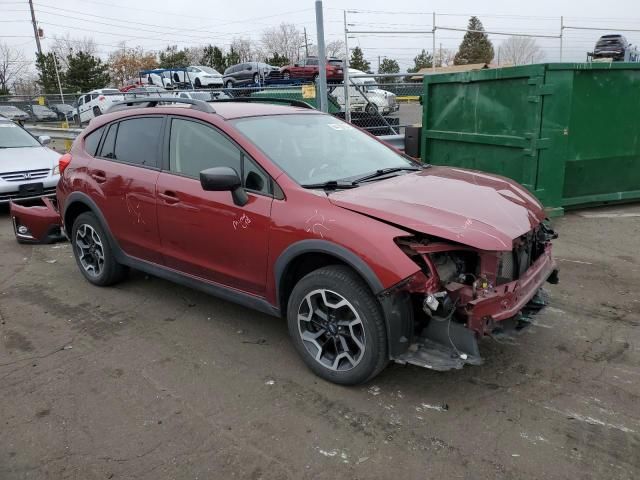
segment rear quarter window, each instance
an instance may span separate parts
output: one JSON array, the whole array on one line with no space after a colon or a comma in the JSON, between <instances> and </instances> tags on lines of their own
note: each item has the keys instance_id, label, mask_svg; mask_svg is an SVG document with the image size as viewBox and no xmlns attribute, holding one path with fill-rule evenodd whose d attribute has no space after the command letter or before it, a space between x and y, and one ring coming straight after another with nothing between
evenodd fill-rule
<instances>
[{"instance_id":1,"label":"rear quarter window","mask_svg":"<svg viewBox=\"0 0 640 480\"><path fill-rule=\"evenodd\" d=\"M84 140L85 150L88 154L92 156L96 156L98 146L103 133L106 127L104 126L97 129L86 136Z\"/></svg>"}]
</instances>

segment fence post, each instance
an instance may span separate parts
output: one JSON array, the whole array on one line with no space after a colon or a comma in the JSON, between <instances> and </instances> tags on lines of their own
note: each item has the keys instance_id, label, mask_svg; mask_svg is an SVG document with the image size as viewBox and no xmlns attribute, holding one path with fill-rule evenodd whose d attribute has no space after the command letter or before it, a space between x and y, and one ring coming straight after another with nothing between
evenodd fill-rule
<instances>
[{"instance_id":1,"label":"fence post","mask_svg":"<svg viewBox=\"0 0 640 480\"><path fill-rule=\"evenodd\" d=\"M434 10L432 18L432 71L436 72L435 71L436 66L435 64L435 60L436 38L436 14Z\"/></svg>"},{"instance_id":2,"label":"fence post","mask_svg":"<svg viewBox=\"0 0 640 480\"><path fill-rule=\"evenodd\" d=\"M347 14L346 10L343 11L344 17L345 47L345 58L343 70L344 95L345 101L345 120L350 123L351 121L350 101L349 94L349 56L348 39L347 18Z\"/></svg>"}]
</instances>

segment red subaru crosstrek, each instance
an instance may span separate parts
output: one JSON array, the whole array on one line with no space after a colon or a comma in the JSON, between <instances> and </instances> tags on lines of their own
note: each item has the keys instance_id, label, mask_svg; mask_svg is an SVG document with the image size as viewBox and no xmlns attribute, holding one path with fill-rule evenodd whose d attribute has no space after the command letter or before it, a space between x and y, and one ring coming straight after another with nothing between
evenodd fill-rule
<instances>
[{"instance_id":1,"label":"red subaru crosstrek","mask_svg":"<svg viewBox=\"0 0 640 480\"><path fill-rule=\"evenodd\" d=\"M557 282L557 269L551 254L552 230L546 225L541 204L529 193L511 180L472 171L423 165L360 130L329 115L305 107L246 102L209 102L173 98L160 105L157 98L140 108L138 99L92 121L60 162L61 179L57 191L59 219L71 242L80 272L93 284L107 286L122 280L129 266L286 319L293 344L308 366L321 377L340 384L356 384L374 377L390 360L443 370L481 363L477 341L485 335L527 325L530 313L545 304L539 292L545 281ZM57 215L50 201L44 206L30 208L12 204L12 220L25 242Z\"/></svg>"}]
</instances>

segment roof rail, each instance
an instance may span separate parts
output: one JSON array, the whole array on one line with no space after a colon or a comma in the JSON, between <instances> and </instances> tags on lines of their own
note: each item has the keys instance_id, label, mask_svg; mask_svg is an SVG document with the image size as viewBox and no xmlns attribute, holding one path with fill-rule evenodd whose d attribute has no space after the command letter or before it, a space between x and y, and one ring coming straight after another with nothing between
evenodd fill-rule
<instances>
[{"instance_id":1,"label":"roof rail","mask_svg":"<svg viewBox=\"0 0 640 480\"><path fill-rule=\"evenodd\" d=\"M148 104L142 107L154 107L161 103L179 103L191 105L194 110L196 110L207 113L216 113L214 108L208 103L202 100L174 97L150 97L128 99L123 101L113 103L107 111L109 113L123 110L136 104Z\"/></svg>"},{"instance_id":2,"label":"roof rail","mask_svg":"<svg viewBox=\"0 0 640 480\"><path fill-rule=\"evenodd\" d=\"M314 107L308 103L300 100L274 97L275 98L267 97L236 97L228 99L214 99L206 101L212 103L223 103L234 102L253 103L251 102L260 103L278 103L287 104L291 106L295 106L310 109L314 109Z\"/></svg>"}]
</instances>

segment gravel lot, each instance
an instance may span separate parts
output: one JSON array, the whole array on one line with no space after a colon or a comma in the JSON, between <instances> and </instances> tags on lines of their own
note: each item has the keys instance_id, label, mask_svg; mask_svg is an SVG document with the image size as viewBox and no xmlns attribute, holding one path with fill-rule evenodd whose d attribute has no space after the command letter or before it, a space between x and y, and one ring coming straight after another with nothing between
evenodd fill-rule
<instances>
[{"instance_id":1,"label":"gravel lot","mask_svg":"<svg viewBox=\"0 0 640 480\"><path fill-rule=\"evenodd\" d=\"M5 208L0 214L0 479L226 479L230 478L301 479L529 478L566 479L637 478L640 473L640 299L640 205L579 211L554 222L561 235L555 250L561 266L561 285L549 286L553 304L536 318L536 324L510 343L483 342L484 366L443 373L392 364L370 384L354 388L338 387L315 378L298 359L288 339L284 322L136 272L116 288L94 288L77 271L68 244L25 246L16 244Z\"/></svg>"}]
</instances>

